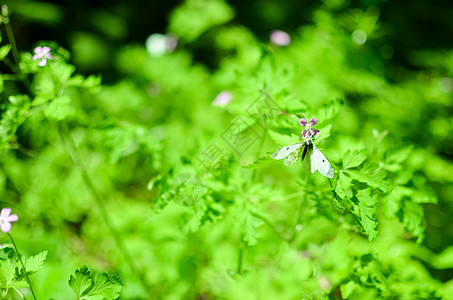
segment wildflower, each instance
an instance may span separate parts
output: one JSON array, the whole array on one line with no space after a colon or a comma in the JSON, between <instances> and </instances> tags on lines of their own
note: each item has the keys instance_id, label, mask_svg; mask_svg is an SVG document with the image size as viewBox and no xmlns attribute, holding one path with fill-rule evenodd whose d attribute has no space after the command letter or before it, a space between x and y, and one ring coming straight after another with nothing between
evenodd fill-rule
<instances>
[{"instance_id":1,"label":"wildflower","mask_svg":"<svg viewBox=\"0 0 453 300\"><path fill-rule=\"evenodd\" d=\"M217 95L212 103L213 106L225 106L232 101L232 94L230 91L226 90L221 92Z\"/></svg>"},{"instance_id":2,"label":"wildflower","mask_svg":"<svg viewBox=\"0 0 453 300\"><path fill-rule=\"evenodd\" d=\"M166 35L155 33L157 34L152 34L147 38L146 43L147 52L148 52L150 56L157 57L162 55L166 53L169 53L174 51L178 43L178 38L171 34L164 34Z\"/></svg>"},{"instance_id":3,"label":"wildflower","mask_svg":"<svg viewBox=\"0 0 453 300\"><path fill-rule=\"evenodd\" d=\"M281 46L286 46L290 44L291 39L288 33L285 32L280 30L272 30L270 34L270 40L273 44Z\"/></svg>"},{"instance_id":4,"label":"wildflower","mask_svg":"<svg viewBox=\"0 0 453 300\"><path fill-rule=\"evenodd\" d=\"M50 52L51 48L49 47L43 46L45 47L36 47L34 50L35 55L33 56L33 60L38 60L39 58L39 62L38 65L41 66L45 66L47 62L47 59L53 59L53 57Z\"/></svg>"},{"instance_id":5,"label":"wildflower","mask_svg":"<svg viewBox=\"0 0 453 300\"><path fill-rule=\"evenodd\" d=\"M11 229L11 225L10 223L18 220L18 216L14 214L10 216L11 210L10 208L3 208L0 213L0 227L2 231L6 233L10 231Z\"/></svg>"},{"instance_id":6,"label":"wildflower","mask_svg":"<svg viewBox=\"0 0 453 300\"><path fill-rule=\"evenodd\" d=\"M316 136L319 132L319 130L311 128L317 124L317 120L316 118L312 118L309 123L303 118L299 120L299 125L306 128L301 132L301 134L304 139L312 136Z\"/></svg>"}]
</instances>

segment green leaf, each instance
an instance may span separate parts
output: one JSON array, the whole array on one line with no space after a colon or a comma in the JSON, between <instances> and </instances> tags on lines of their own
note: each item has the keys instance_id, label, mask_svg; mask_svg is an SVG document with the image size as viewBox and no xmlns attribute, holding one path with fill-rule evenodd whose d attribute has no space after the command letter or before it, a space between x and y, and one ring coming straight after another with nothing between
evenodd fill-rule
<instances>
[{"instance_id":1,"label":"green leaf","mask_svg":"<svg viewBox=\"0 0 453 300\"><path fill-rule=\"evenodd\" d=\"M75 271L75 274L70 276L69 282L69 286L73 289L77 296L77 299L81 299L82 296L86 294L87 290L89 289L92 284L90 276L90 272L86 266L84 265L79 269Z\"/></svg>"},{"instance_id":2,"label":"green leaf","mask_svg":"<svg viewBox=\"0 0 453 300\"><path fill-rule=\"evenodd\" d=\"M397 215L403 223L404 227L407 231L411 232L414 237L417 237L417 243L421 243L423 241L424 235L423 217L424 215L423 207L419 204L409 200L402 200L401 205L401 209L397 213Z\"/></svg>"},{"instance_id":3,"label":"green leaf","mask_svg":"<svg viewBox=\"0 0 453 300\"><path fill-rule=\"evenodd\" d=\"M115 276L116 275L110 276L105 273L100 273L96 276L93 288L89 291L83 299L97 300L110 299L115 299L119 296L122 289L124 285L119 277Z\"/></svg>"},{"instance_id":4,"label":"green leaf","mask_svg":"<svg viewBox=\"0 0 453 300\"><path fill-rule=\"evenodd\" d=\"M258 158L258 160L257 160L251 164L244 166L242 166L242 168L249 169L253 169L261 167L267 164L272 160L271 156L272 152L268 152L265 156Z\"/></svg>"},{"instance_id":5,"label":"green leaf","mask_svg":"<svg viewBox=\"0 0 453 300\"><path fill-rule=\"evenodd\" d=\"M344 153L343 164L343 169L347 169L351 168L356 167L363 163L367 156L367 152L366 148L361 150L355 150L351 152L350 150L349 150Z\"/></svg>"},{"instance_id":6,"label":"green leaf","mask_svg":"<svg viewBox=\"0 0 453 300\"><path fill-rule=\"evenodd\" d=\"M383 192L387 193L392 190L392 183L388 180L386 180L386 172L380 169L379 168L378 164L374 163L366 163L360 171L352 170L348 170L347 173L351 175L352 178L356 180L367 184L371 187L377 188Z\"/></svg>"},{"instance_id":7,"label":"green leaf","mask_svg":"<svg viewBox=\"0 0 453 300\"><path fill-rule=\"evenodd\" d=\"M11 45L7 44L7 45L0 47L0 60L3 60L8 54L11 49Z\"/></svg>"},{"instance_id":8,"label":"green leaf","mask_svg":"<svg viewBox=\"0 0 453 300\"><path fill-rule=\"evenodd\" d=\"M296 135L292 134L291 136L281 134L271 130L268 131L268 132L273 141L277 144L282 145L287 145L294 144L300 142L300 140L298 140Z\"/></svg>"},{"instance_id":9,"label":"green leaf","mask_svg":"<svg viewBox=\"0 0 453 300\"><path fill-rule=\"evenodd\" d=\"M15 276L15 268L13 264L12 265L10 261L5 261L0 264L0 280L1 284L7 287L10 287L14 280Z\"/></svg>"},{"instance_id":10,"label":"green leaf","mask_svg":"<svg viewBox=\"0 0 453 300\"><path fill-rule=\"evenodd\" d=\"M81 75L77 74L69 79L66 83L66 86L75 86L90 89L90 90L99 88L101 83L101 77L91 75L86 78L85 78Z\"/></svg>"},{"instance_id":11,"label":"green leaf","mask_svg":"<svg viewBox=\"0 0 453 300\"><path fill-rule=\"evenodd\" d=\"M316 136L316 140L320 140L321 141L325 140L330 136L332 125L330 124L324 127L319 129L320 131L318 135Z\"/></svg>"},{"instance_id":12,"label":"green leaf","mask_svg":"<svg viewBox=\"0 0 453 300\"><path fill-rule=\"evenodd\" d=\"M91 280L90 272L86 266L84 266L78 270L76 270L75 274L70 276L69 282L69 286L74 290L77 296L77 300L93 300L116 299L119 295L124 285L120 278L114 275L110 276L106 273L100 273L96 275L94 282Z\"/></svg>"},{"instance_id":13,"label":"green leaf","mask_svg":"<svg viewBox=\"0 0 453 300\"><path fill-rule=\"evenodd\" d=\"M44 112L45 116L49 118L57 120L61 120L65 118L68 114L70 110L70 105L71 99L67 96L62 96L55 98L46 108Z\"/></svg>"},{"instance_id":14,"label":"green leaf","mask_svg":"<svg viewBox=\"0 0 453 300\"><path fill-rule=\"evenodd\" d=\"M437 269L449 269L453 268L453 246L450 246L445 249L439 254L433 257L432 261L431 262L432 266Z\"/></svg>"},{"instance_id":15,"label":"green leaf","mask_svg":"<svg viewBox=\"0 0 453 300\"><path fill-rule=\"evenodd\" d=\"M50 100L54 98L57 93L59 87L57 82L56 82L51 74L42 72L35 75L33 82L33 92L37 95L33 101L32 105L35 106L41 105Z\"/></svg>"},{"instance_id":16,"label":"green leaf","mask_svg":"<svg viewBox=\"0 0 453 300\"><path fill-rule=\"evenodd\" d=\"M24 264L25 266L26 271L29 273L38 271L42 266L47 256L48 251L44 251L40 253L27 259Z\"/></svg>"},{"instance_id":17,"label":"green leaf","mask_svg":"<svg viewBox=\"0 0 453 300\"><path fill-rule=\"evenodd\" d=\"M230 20L233 16L233 11L229 5L224 2L219 0L207 1L188 0L182 5L175 9L170 19L170 32L172 32L188 41L193 41L205 31L209 29L210 27L224 23Z\"/></svg>"},{"instance_id":18,"label":"green leaf","mask_svg":"<svg viewBox=\"0 0 453 300\"><path fill-rule=\"evenodd\" d=\"M12 103L8 107L6 111L2 115L0 123L0 135L1 143L0 148L13 148L14 142L16 139L15 133L19 127L27 118L30 105L30 98L26 95L18 95L14 96L10 96L8 100Z\"/></svg>"},{"instance_id":19,"label":"green leaf","mask_svg":"<svg viewBox=\"0 0 453 300\"><path fill-rule=\"evenodd\" d=\"M357 284L353 281L349 281L348 283L340 285L340 290L342 298L345 299L349 298L354 291L355 291Z\"/></svg>"},{"instance_id":20,"label":"green leaf","mask_svg":"<svg viewBox=\"0 0 453 300\"><path fill-rule=\"evenodd\" d=\"M340 170L338 178L336 182L335 191L339 197L343 199L346 197L351 198L352 196L352 189L351 191L352 184L352 180L347 174Z\"/></svg>"},{"instance_id":21,"label":"green leaf","mask_svg":"<svg viewBox=\"0 0 453 300\"><path fill-rule=\"evenodd\" d=\"M75 70L75 66L70 65L60 60L59 61L49 62L49 68L52 75L53 73L54 79L58 80L61 84L65 84L69 79L71 75Z\"/></svg>"},{"instance_id":22,"label":"green leaf","mask_svg":"<svg viewBox=\"0 0 453 300\"><path fill-rule=\"evenodd\" d=\"M369 236L369 240L372 241L377 235L378 231L376 230L377 222L376 218L377 204L377 195L371 196L371 189L370 188L362 190L359 190L357 194L357 199L359 200L360 218L360 222L364 230Z\"/></svg>"}]
</instances>

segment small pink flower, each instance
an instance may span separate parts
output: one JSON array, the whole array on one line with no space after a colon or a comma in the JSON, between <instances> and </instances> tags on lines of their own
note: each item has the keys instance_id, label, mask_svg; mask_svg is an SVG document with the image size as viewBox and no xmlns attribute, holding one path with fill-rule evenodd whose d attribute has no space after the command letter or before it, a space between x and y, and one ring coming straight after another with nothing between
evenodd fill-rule
<instances>
[{"instance_id":1,"label":"small pink flower","mask_svg":"<svg viewBox=\"0 0 453 300\"><path fill-rule=\"evenodd\" d=\"M18 220L18 216L14 214L10 216L11 210L10 208L3 208L0 213L0 227L2 231L6 233L10 231L11 229L11 222L14 222Z\"/></svg>"},{"instance_id":2,"label":"small pink flower","mask_svg":"<svg viewBox=\"0 0 453 300\"><path fill-rule=\"evenodd\" d=\"M273 44L281 46L286 46L290 44L291 40L291 39L288 33L285 32L280 30L272 30L270 34L270 40Z\"/></svg>"},{"instance_id":3,"label":"small pink flower","mask_svg":"<svg viewBox=\"0 0 453 300\"><path fill-rule=\"evenodd\" d=\"M316 118L312 118L308 123L306 119L303 118L299 120L299 125L303 127L307 127L301 132L301 135L304 139L312 136L316 136L319 132L319 130L311 128L317 124L317 120Z\"/></svg>"},{"instance_id":4,"label":"small pink flower","mask_svg":"<svg viewBox=\"0 0 453 300\"><path fill-rule=\"evenodd\" d=\"M233 97L231 92L227 90L220 92L215 98L212 103L213 106L225 106L232 101L232 97Z\"/></svg>"},{"instance_id":5,"label":"small pink flower","mask_svg":"<svg viewBox=\"0 0 453 300\"><path fill-rule=\"evenodd\" d=\"M34 50L35 55L33 56L33 60L38 60L39 58L39 62L38 65L41 66L45 66L47 62L47 59L53 59L53 57L50 52L51 48L49 47L43 46L45 47L36 47Z\"/></svg>"}]
</instances>

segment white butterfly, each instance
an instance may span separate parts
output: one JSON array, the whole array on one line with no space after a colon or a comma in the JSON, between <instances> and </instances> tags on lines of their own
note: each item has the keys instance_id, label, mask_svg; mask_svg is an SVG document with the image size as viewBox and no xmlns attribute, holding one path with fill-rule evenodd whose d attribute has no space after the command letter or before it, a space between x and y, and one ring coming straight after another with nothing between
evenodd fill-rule
<instances>
[{"instance_id":1,"label":"white butterfly","mask_svg":"<svg viewBox=\"0 0 453 300\"><path fill-rule=\"evenodd\" d=\"M328 178L333 178L334 174L333 168L329 162L319 149L313 144L311 140L306 140L306 141L298 143L292 145L288 145L282 148L275 151L271 156L273 159L279 160L285 158L284 165L289 166L293 165L297 161L299 157L302 157L302 163L304 160L307 155L310 156L311 168L311 172L314 173L318 171L324 176Z\"/></svg>"}]
</instances>

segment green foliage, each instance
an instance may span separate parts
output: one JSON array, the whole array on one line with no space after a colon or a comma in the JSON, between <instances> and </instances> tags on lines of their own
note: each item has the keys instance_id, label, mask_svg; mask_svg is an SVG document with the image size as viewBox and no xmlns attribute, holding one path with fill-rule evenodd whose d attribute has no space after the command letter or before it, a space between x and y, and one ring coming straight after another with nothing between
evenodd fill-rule
<instances>
[{"instance_id":1,"label":"green foliage","mask_svg":"<svg viewBox=\"0 0 453 300\"><path fill-rule=\"evenodd\" d=\"M18 289L29 286L26 277L42 269L44 261L46 260L47 250L26 259L22 257L25 269L23 267L13 247L9 245L3 245L0 255L0 294L2 298L11 297L15 294L20 294Z\"/></svg>"},{"instance_id":2,"label":"green foliage","mask_svg":"<svg viewBox=\"0 0 453 300\"><path fill-rule=\"evenodd\" d=\"M70 277L69 282L70 287L73 289L77 296L76 299L79 300L87 299L93 300L114 299L118 298L122 288L124 285L118 276L110 276L106 273L98 273L94 279L94 282L87 267L84 266L74 272L76 273Z\"/></svg>"},{"instance_id":3,"label":"green foliage","mask_svg":"<svg viewBox=\"0 0 453 300\"><path fill-rule=\"evenodd\" d=\"M104 22L118 28L126 26L119 15L99 11L93 24L99 32L71 33L72 53L47 40L36 45L51 47L54 58L41 68L29 49L19 49L19 63L15 66L12 47L3 39L0 56L11 71L1 75L0 136L0 193L3 207L11 207L20 217L11 230L23 254L43 253L24 259L26 274L11 246L3 246L0 259L1 296L15 298L16 289L28 291L24 275L31 275L39 299L70 299L75 296L63 279L82 263L94 269L118 273L124 280L100 272L94 277L85 265L70 276L69 285L79 299L276 299L448 299L453 292L453 280L448 272L453 267L452 234L450 227L453 164L448 157L451 151L451 78L453 67L448 63L451 53L416 53L417 73L390 65L387 56L389 43L377 9L352 8L345 1L325 1L313 10L312 21L291 32L292 43L285 48L269 43L240 23L234 18L235 10L227 1L187 1L170 12L168 31L180 39L176 50L157 57L148 54L144 45L118 42L129 34L101 27ZM270 157L275 150L300 141L300 117L318 118L316 144L333 165L335 176L331 180L306 170L299 162L289 168ZM109 63L117 76L81 76L80 71ZM220 91L230 91L232 101L219 108L211 104ZM200 62L199 48L212 51L210 65ZM111 49L97 35L106 34L119 46ZM33 1L20 1L26 8L17 14L29 17ZM278 15L279 6L263 3L270 15ZM44 22L58 21L59 9L53 6L55 15ZM390 79L385 76L391 73L401 77Z\"/></svg>"}]
</instances>

